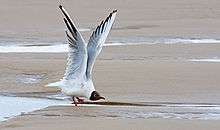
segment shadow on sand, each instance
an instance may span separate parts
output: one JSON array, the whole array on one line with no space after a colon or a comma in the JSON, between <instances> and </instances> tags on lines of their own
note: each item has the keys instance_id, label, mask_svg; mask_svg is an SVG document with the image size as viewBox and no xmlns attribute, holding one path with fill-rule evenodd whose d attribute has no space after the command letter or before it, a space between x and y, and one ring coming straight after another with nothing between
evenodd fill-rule
<instances>
[{"instance_id":1,"label":"shadow on sand","mask_svg":"<svg viewBox=\"0 0 220 130\"><path fill-rule=\"evenodd\" d=\"M107 101L97 102L93 102L85 101L87 102L79 103L80 104L85 104L90 105L88 104L97 105L114 106L143 106L148 107L146 106L151 107L220 107L220 104L204 103L182 103L166 102L143 102L137 103L121 102L113 102Z\"/></svg>"}]
</instances>

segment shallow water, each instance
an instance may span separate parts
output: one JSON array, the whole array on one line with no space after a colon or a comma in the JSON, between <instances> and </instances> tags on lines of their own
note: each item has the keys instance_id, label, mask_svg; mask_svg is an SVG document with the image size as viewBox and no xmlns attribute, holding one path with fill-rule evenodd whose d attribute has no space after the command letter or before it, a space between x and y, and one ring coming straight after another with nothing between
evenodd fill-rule
<instances>
[{"instance_id":1,"label":"shallow water","mask_svg":"<svg viewBox=\"0 0 220 130\"><path fill-rule=\"evenodd\" d=\"M132 37L134 38L120 38L111 40L109 43L105 43L104 46L114 46L131 45L150 44L187 44L206 43L220 43L220 40L218 39L212 39L192 38L164 38L158 37L154 38L136 37ZM68 50L68 46L67 44L53 43L21 43L23 42L6 43L0 42L0 53L10 53L14 52L19 53L27 52L38 53L58 53L67 52Z\"/></svg>"},{"instance_id":2,"label":"shallow water","mask_svg":"<svg viewBox=\"0 0 220 130\"><path fill-rule=\"evenodd\" d=\"M182 103L160 102L146 102L136 103L114 102L86 102L83 104L79 104L79 107L83 107L76 111L72 111L70 116L83 117L95 117L118 118L135 118L133 119L142 118L161 118L182 119L188 119L211 120L220 120L220 104L212 104L204 103L206 104L198 103ZM75 107L71 103L71 101L66 97L61 94L51 95L44 98L30 98L26 97L6 96L0 96L0 121L4 121L10 119L19 115L25 115L30 112L42 109L50 106L54 106ZM85 113L79 111L82 110L86 109L92 112ZM42 115L50 115L50 113L45 113ZM64 108L59 108L62 109Z\"/></svg>"},{"instance_id":3,"label":"shallow water","mask_svg":"<svg viewBox=\"0 0 220 130\"><path fill-rule=\"evenodd\" d=\"M67 101L54 100L42 99L34 98L16 97L4 96L0 96L0 121L3 121L9 119L18 115L26 113L37 110L45 108L49 106L63 104L67 103Z\"/></svg>"},{"instance_id":4,"label":"shallow water","mask_svg":"<svg viewBox=\"0 0 220 130\"><path fill-rule=\"evenodd\" d=\"M192 59L189 61L200 62L208 62L219 63L220 61L220 59L214 58L212 59Z\"/></svg>"}]
</instances>

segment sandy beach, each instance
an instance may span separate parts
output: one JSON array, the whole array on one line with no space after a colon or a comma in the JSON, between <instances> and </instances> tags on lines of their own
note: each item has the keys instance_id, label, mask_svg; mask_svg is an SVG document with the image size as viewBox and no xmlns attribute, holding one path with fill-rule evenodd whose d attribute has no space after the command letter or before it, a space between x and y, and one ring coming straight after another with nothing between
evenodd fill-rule
<instances>
[{"instance_id":1,"label":"sandy beach","mask_svg":"<svg viewBox=\"0 0 220 130\"><path fill-rule=\"evenodd\" d=\"M218 73L219 69L219 63L195 62L187 60L194 57L203 58L219 54L218 49L220 45L216 44L204 44L198 45L187 44L185 45L149 45L106 47L96 63L94 74L94 79L97 89L106 97L107 101L128 102L132 103L145 102L193 103L219 103L220 98L218 92L220 91L218 86L220 74ZM219 128L217 121L207 120L208 121L199 120L169 119L151 118L147 119L137 118L129 118L124 115L117 117L121 114L115 115L111 112L117 112L120 107L110 107L106 106L96 107L83 106L76 108L73 106L56 106L30 113L1 123L0 129L38 129L42 128L53 129L84 129L92 127L92 122L98 124L93 129L131 128L136 129L177 129L180 124L183 129L189 129L195 125L200 129L205 129L211 126ZM11 54L1 54L1 73L5 74L1 78L1 92L7 92L14 93L19 96L32 97L32 96L39 97L46 95L56 94L57 90L44 87L45 84L55 81L62 77L65 64L66 54L61 54L19 53L20 54L11 53ZM17 77L22 74L36 74L45 76L41 82L33 84L22 84L17 81ZM136 107L132 108L122 107L123 111L131 110L139 111ZM151 112L155 108L147 107L142 110ZM94 120L88 125L81 125L89 120ZM53 125L60 121L64 123L61 126ZM125 125L131 121L130 125ZM162 125L159 128L158 124ZM158 111L164 111L162 109Z\"/></svg>"},{"instance_id":2,"label":"sandy beach","mask_svg":"<svg viewBox=\"0 0 220 130\"><path fill-rule=\"evenodd\" d=\"M59 2L63 4L74 19L75 22L78 27L86 29L94 29L114 8L119 10L111 35L108 40L114 38L139 36L148 37L161 36L184 37L205 37L218 38L220 32L218 28L220 24L219 1L215 0L210 1L204 0L193 0L195 1L187 0L182 1L170 0L166 1L156 0L139 0L135 1L127 0L116 0L106 1L96 0L92 1L86 0L82 1L68 0L61 0L61 2L50 0L31 1L27 0L15 1L1 0L0 13L1 18L0 21L0 34L1 39L8 39L11 41L19 40L17 41L59 41L59 42L64 40L64 25L62 19L62 15L58 7ZM84 32L85 38L87 38L92 32Z\"/></svg>"},{"instance_id":3,"label":"sandy beach","mask_svg":"<svg viewBox=\"0 0 220 130\"><path fill-rule=\"evenodd\" d=\"M110 129L141 129L170 130L179 129L183 130L194 129L204 130L208 129L213 130L220 128L219 121L220 87L219 89L220 80L220 62L208 62L192 61L196 59L219 59L220 55L220 43L170 44L149 44L145 42L139 45L117 46L108 46L104 48L95 65L94 73L93 77L96 89L105 97L107 102L136 103L146 104L146 106L118 106L96 105L75 107L70 105L57 105L34 111L27 113L22 113L14 118L0 122L0 129L7 130L13 130L46 129L50 130L71 129ZM113 9L118 9L119 11L115 24L107 42L119 41L126 38L128 43L131 38L152 38L157 39L157 37L170 38L209 38L218 39L220 32L218 28L220 25L220 10L218 6L220 2L216 0L211 1L201 0L188 0L180 1L170 0L166 1L154 0L139 0L134 2L129 0L109 1L84 1L62 0L63 4L74 18L75 23L81 29L87 31L82 31L83 35L88 38L93 28ZM57 7L59 3L51 0L41 1L30 1L26 0L16 1L11 1L1 0L0 9L0 42L2 46L7 43L14 44L18 43L27 44L62 43L65 41L64 32L64 25L62 21L62 16ZM63 75L66 63L67 53L0 53L0 95L14 95L18 97L39 98L48 98L47 96L59 94L59 90L45 87L46 84L59 80Z\"/></svg>"}]
</instances>

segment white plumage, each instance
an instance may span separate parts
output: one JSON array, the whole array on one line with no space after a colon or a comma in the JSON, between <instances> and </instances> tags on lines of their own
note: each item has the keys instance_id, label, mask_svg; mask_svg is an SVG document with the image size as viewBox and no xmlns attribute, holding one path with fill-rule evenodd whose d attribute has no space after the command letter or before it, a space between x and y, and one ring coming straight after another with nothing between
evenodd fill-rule
<instances>
[{"instance_id":1,"label":"white plumage","mask_svg":"<svg viewBox=\"0 0 220 130\"><path fill-rule=\"evenodd\" d=\"M92 71L95 61L97 57L101 51L103 46L114 22L117 11L118 10L115 10L103 21L101 23L93 32L89 40L88 44L86 44L83 38L70 17L66 10L60 5L59 7L64 15L64 21L67 27L68 31L66 31L66 34L67 40L69 44L69 50L67 62L67 65L64 76L62 80L57 82L48 84L47 86L52 87L57 87L61 89L63 93L70 96L77 97L84 97L90 99L91 95L95 90L92 79Z\"/></svg>"}]
</instances>

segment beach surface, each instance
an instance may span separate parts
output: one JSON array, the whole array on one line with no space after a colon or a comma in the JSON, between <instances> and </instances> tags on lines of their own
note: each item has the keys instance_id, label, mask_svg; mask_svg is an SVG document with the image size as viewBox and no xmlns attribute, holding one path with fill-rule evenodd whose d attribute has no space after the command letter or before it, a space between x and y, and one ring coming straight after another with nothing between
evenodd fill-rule
<instances>
[{"instance_id":1,"label":"beach surface","mask_svg":"<svg viewBox=\"0 0 220 130\"><path fill-rule=\"evenodd\" d=\"M144 103L150 106L120 106L115 105L109 106L104 105L98 106L82 106L76 107L67 105L65 106L52 106L48 108L29 113L23 114L13 119L8 120L0 124L0 129L38 129L42 128L53 129L110 129L114 128L148 129L176 129L180 126L184 129L196 128L201 129L205 129L209 127L213 128L219 128L219 120L214 118L215 114L219 114L219 109L209 105L220 103L220 98L218 93L220 90L218 86L220 77L219 70L219 63L211 62L202 62L188 61L196 57L204 58L218 54L220 44L206 44L164 45L154 44L156 45L121 46L105 47L103 52L98 59L94 71L94 81L97 89L102 95L106 97L106 101L112 102L139 103ZM62 53L54 54L46 53L42 54L38 53L12 53L8 54L1 54L1 73L5 75L1 75L1 92L5 94L12 93L17 96L41 98L47 95L52 95L60 92L54 89L44 87L45 84L59 80L62 76L66 61L66 54ZM37 83L28 83L19 81L19 75L39 75L43 78ZM178 107L182 104L191 104L191 107ZM167 104L176 104L177 106L166 107ZM209 107L197 107L196 104L205 105ZM165 104L165 106L157 107L158 105ZM148 104L155 104L152 107ZM87 122L90 122L86 125L83 125Z\"/></svg>"},{"instance_id":2,"label":"beach surface","mask_svg":"<svg viewBox=\"0 0 220 130\"><path fill-rule=\"evenodd\" d=\"M114 9L118 9L117 17L111 35L108 40L115 39L122 37L133 37L137 36L150 37L156 37L160 36L169 37L205 37L218 38L220 32L218 28L220 25L220 12L219 7L220 1L216 0L209 1L207 0L186 0L182 1L170 0L165 1L159 0L139 0L135 1L129 0L116 0L106 1L96 0L92 1L86 0L81 1L69 0L53 1L55 0L33 1L25 0L15 1L1 0L0 13L1 18L0 21L0 38L12 41L16 40L25 42L36 41L64 41L64 24L62 19L62 15L58 7L61 2L71 15L76 25L84 30L83 35L85 35L87 40L92 31L84 31L88 29L92 30Z\"/></svg>"},{"instance_id":3,"label":"beach surface","mask_svg":"<svg viewBox=\"0 0 220 130\"><path fill-rule=\"evenodd\" d=\"M80 105L76 107L66 102L62 105L53 105L46 108L26 113L22 113L14 118L0 122L0 129L7 130L13 130L46 129L50 130L71 129L88 129L92 130L101 129L141 129L170 130L179 129L184 130L195 129L204 130L208 129L212 130L219 129L220 115L220 79L220 62L212 62L219 60L220 54L220 44L206 42L202 43L172 44L165 44L161 42L157 44L151 44L143 41L138 45L108 46L104 47L102 52L98 58L95 65L93 78L96 89L106 98L106 102L119 102L119 105ZM129 0L109 1L102 1L98 0L90 1L80 1L67 0L61 1L73 17L76 24L82 31L84 36L88 37L96 26L111 10L117 8L119 12L110 36L107 41L109 43L121 41L130 42L130 39L149 38L174 38L178 37L183 38L205 38L218 39L220 32L218 28L220 25L220 16L219 1L191 0L178 1L174 0L163 1L157 0L143 0L133 1ZM65 69L67 53L0 53L0 95L8 96L34 98L54 100L51 96L61 94L58 89L45 87L46 84L57 81L62 78ZM64 25L62 21L62 16L58 8L59 3L52 0L38 1L20 0L22 1L13 1L1 0L0 9L0 44L34 44L43 46L46 43L64 43L65 39L64 34ZM141 104L145 104L145 106L131 105L120 105L120 103ZM134 39L131 43L135 43Z\"/></svg>"}]
</instances>

